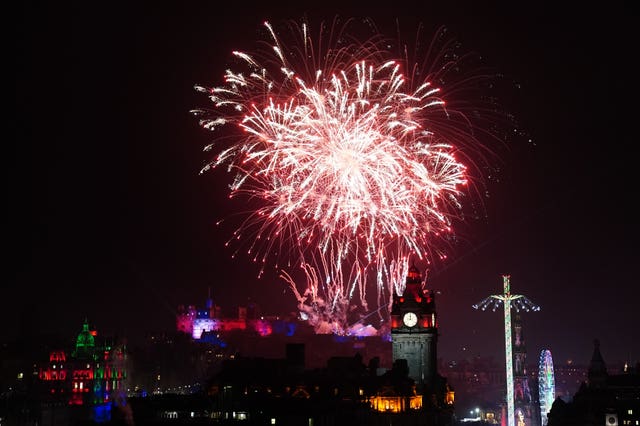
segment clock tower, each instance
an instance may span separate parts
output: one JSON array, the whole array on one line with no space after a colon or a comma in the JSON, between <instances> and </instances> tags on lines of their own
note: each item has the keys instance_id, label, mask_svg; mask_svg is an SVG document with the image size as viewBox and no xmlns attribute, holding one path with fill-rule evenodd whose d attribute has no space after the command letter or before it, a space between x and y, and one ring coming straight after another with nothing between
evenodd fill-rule
<instances>
[{"instance_id":1,"label":"clock tower","mask_svg":"<svg viewBox=\"0 0 640 426\"><path fill-rule=\"evenodd\" d=\"M408 272L405 289L402 295L394 294L393 298L391 316L391 329L393 360L406 359L409 370L409 375L415 382L417 390L429 393L435 392L437 385L437 324L434 292L423 288L422 273L413 265Z\"/></svg>"}]
</instances>

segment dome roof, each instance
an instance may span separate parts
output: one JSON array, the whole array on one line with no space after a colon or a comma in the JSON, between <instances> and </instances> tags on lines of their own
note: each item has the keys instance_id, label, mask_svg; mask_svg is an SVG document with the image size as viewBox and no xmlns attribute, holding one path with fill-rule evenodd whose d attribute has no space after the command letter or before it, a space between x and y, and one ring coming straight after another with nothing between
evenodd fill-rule
<instances>
[{"instance_id":1,"label":"dome roof","mask_svg":"<svg viewBox=\"0 0 640 426\"><path fill-rule=\"evenodd\" d=\"M79 334L76 341L76 350L82 349L86 349L95 347L95 342L94 337L89 330L89 326L86 320L83 326L83 330Z\"/></svg>"}]
</instances>

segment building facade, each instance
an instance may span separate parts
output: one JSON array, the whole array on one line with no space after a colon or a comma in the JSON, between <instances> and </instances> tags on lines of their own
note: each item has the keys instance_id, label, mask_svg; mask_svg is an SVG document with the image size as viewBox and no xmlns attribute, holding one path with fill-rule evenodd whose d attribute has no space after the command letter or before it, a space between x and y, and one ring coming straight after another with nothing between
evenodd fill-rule
<instances>
[{"instance_id":1,"label":"building facade","mask_svg":"<svg viewBox=\"0 0 640 426\"><path fill-rule=\"evenodd\" d=\"M43 394L43 424L58 424L52 420L57 416L58 419L65 418L72 422L79 422L88 420L98 423L109 422L112 418L112 408L116 406L121 407L126 404L126 393L125 382L127 378L127 354L125 345L114 345L107 342L96 342L97 331L89 329L89 324L85 321L72 349L69 354L63 350L55 350L50 353L49 362L40 367L38 376Z\"/></svg>"}]
</instances>

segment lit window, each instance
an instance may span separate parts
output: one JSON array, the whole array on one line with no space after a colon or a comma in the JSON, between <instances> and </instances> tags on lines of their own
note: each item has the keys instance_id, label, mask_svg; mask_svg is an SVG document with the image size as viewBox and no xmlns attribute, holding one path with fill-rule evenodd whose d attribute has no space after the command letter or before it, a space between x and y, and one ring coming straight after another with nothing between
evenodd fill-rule
<instances>
[{"instance_id":1,"label":"lit window","mask_svg":"<svg viewBox=\"0 0 640 426\"><path fill-rule=\"evenodd\" d=\"M628 409L627 414L629 415L633 415L633 411L632 409Z\"/></svg>"},{"instance_id":2,"label":"lit window","mask_svg":"<svg viewBox=\"0 0 640 426\"><path fill-rule=\"evenodd\" d=\"M275 418L271 418L271 423L272 425L276 424L276 420Z\"/></svg>"}]
</instances>

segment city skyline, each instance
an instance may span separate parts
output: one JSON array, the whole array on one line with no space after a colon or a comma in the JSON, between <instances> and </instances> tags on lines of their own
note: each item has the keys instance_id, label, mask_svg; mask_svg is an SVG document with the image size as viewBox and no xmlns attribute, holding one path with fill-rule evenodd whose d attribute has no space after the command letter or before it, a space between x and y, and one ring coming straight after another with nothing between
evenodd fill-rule
<instances>
[{"instance_id":1,"label":"city skyline","mask_svg":"<svg viewBox=\"0 0 640 426\"><path fill-rule=\"evenodd\" d=\"M634 308L640 295L632 270L636 225L631 220L631 156L624 152L631 144L632 95L625 92L630 75L631 37L629 10L574 10L504 7L406 5L401 11L384 6L357 7L264 5L249 11L201 3L184 6L148 5L91 7L84 5L24 5L18 26L17 137L10 156L10 258L9 297L2 297L2 338L39 330L74 334L85 317L104 332L134 336L145 331L175 330L175 312L178 304L203 304L208 290L223 309L253 301L267 314L285 314L296 310L294 297L275 271L268 271L261 279L249 259L224 246L233 229L214 225L221 217L232 221L239 205L226 199L229 178L223 171L197 175L207 158L201 149L216 137L202 130L189 112L207 102L192 86L220 83L232 50L241 50L253 43L264 20L300 19L305 13L312 19L369 16L384 28L394 27L396 18L410 33L416 22L424 22L427 35L442 25L468 50L476 51L517 89L505 103L533 142L514 145L503 157L502 180L492 183L486 219L468 221L459 228L460 244L454 248L448 263L430 267L426 286L436 289L440 326L440 357L451 359L490 354L500 360L503 349L502 316L474 311L471 305L490 294L501 293L502 274L510 274L513 292L529 296L542 310L522 317L529 359L535 362L541 350L550 349L556 362L588 363L596 337L602 342L602 353L607 363L640 359Z\"/></svg>"}]
</instances>

